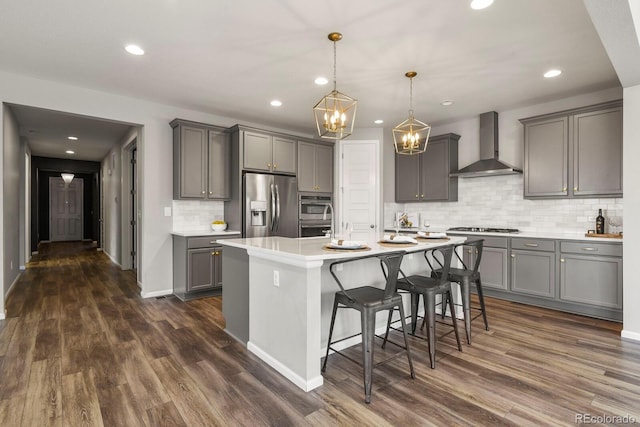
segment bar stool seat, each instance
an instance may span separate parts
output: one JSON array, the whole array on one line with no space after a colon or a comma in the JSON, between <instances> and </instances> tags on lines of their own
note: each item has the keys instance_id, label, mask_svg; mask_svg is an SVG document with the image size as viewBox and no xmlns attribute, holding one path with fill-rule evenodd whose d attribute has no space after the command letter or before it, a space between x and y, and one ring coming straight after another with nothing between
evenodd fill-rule
<instances>
[{"instance_id":1,"label":"bar stool seat","mask_svg":"<svg viewBox=\"0 0 640 427\"><path fill-rule=\"evenodd\" d=\"M397 292L396 288L398 275L404 252L399 251L390 253L371 255L338 261L331 264L329 270L341 290L335 293L327 349L321 372L325 372L330 350L356 362L336 349L332 345L351 337L345 338L331 342L338 308L352 308L361 312L362 359L365 395L365 403L370 403L371 399L372 379L376 314L380 311L399 309L404 319L404 314L402 298ZM378 258L385 280L385 285L384 289L368 286L346 289L336 273L337 266L346 263L363 261L372 258ZM405 344L403 348L406 352L409 365L411 378L415 377L406 330L403 326L404 340Z\"/></svg>"},{"instance_id":2,"label":"bar stool seat","mask_svg":"<svg viewBox=\"0 0 640 427\"><path fill-rule=\"evenodd\" d=\"M459 283L461 291L461 296L467 342L471 345L471 321L482 315L484 321L485 329L489 330L488 323L482 289L482 283L479 270L483 249L483 243L484 239L477 239L454 245L456 249L461 246L466 247L472 255L475 251L475 261L472 268L468 268L464 261L456 251L456 255L464 268L449 268L448 277L450 281ZM472 284L476 286L479 302L479 307L473 307L471 304L471 295L470 288ZM442 275L443 270L441 268L433 270L431 275L436 278ZM475 310L480 312L473 318L471 314L471 310Z\"/></svg>"},{"instance_id":3,"label":"bar stool seat","mask_svg":"<svg viewBox=\"0 0 640 427\"><path fill-rule=\"evenodd\" d=\"M446 311L445 305L448 301L452 314L454 311L453 298L451 298L451 284L448 278L448 272L451 264L453 245L424 250L423 253L424 257L431 271L432 266L428 258L431 254L436 260L438 252L443 259L439 262L445 275L438 277L431 277L423 275L412 275L407 277L401 270L397 286L399 290L403 290L411 294L411 329L414 336L417 324L417 315L420 295L424 301L424 320L427 325L427 334L428 348L431 368L434 369L436 365L436 311L438 303L442 305L442 313ZM452 316L452 325L459 351L462 351L457 326L456 316ZM391 324L391 313L389 314L385 344ZM441 295L441 303L436 302L436 295ZM404 326L404 317L401 312L402 323Z\"/></svg>"}]
</instances>

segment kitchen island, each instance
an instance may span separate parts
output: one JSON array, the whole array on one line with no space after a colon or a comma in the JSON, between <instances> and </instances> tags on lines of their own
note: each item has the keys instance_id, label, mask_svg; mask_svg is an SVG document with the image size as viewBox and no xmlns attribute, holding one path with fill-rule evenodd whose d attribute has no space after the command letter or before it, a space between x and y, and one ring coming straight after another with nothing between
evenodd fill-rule
<instances>
[{"instance_id":1,"label":"kitchen island","mask_svg":"<svg viewBox=\"0 0 640 427\"><path fill-rule=\"evenodd\" d=\"M246 344L247 348L303 390L308 391L322 385L321 362L326 346L334 294L339 288L330 274L329 267L332 261L400 250L407 252L401 266L406 274L424 272L425 263L420 251L430 248L463 242L465 237L451 237L447 240L421 241L412 247L392 247L374 242L368 242L369 251L326 251L322 246L329 242L328 238L299 238L267 237L265 238L227 239L217 242L225 247L223 254L223 313L225 317L227 333ZM382 283L379 263L374 259L348 265L339 273L345 284L352 287ZM337 340L360 332L360 316L355 310L341 310L334 329L334 336ZM376 334L385 331L387 316L383 313L376 319ZM359 336L340 343L346 347L359 343ZM409 306L407 298L404 305Z\"/></svg>"}]
</instances>

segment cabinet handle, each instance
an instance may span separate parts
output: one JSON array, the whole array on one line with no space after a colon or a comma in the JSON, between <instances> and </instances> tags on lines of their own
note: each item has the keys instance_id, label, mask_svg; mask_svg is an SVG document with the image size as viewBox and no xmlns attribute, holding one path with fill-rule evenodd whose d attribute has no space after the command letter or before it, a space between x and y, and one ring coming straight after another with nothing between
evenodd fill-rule
<instances>
[{"instance_id":1,"label":"cabinet handle","mask_svg":"<svg viewBox=\"0 0 640 427\"><path fill-rule=\"evenodd\" d=\"M204 191L202 191L202 195L205 195L207 193Z\"/></svg>"},{"instance_id":2,"label":"cabinet handle","mask_svg":"<svg viewBox=\"0 0 640 427\"><path fill-rule=\"evenodd\" d=\"M525 243L525 246L530 247L538 247L538 244L532 243Z\"/></svg>"},{"instance_id":3,"label":"cabinet handle","mask_svg":"<svg viewBox=\"0 0 640 427\"><path fill-rule=\"evenodd\" d=\"M209 195L212 195L214 193L211 191L209 191Z\"/></svg>"},{"instance_id":4,"label":"cabinet handle","mask_svg":"<svg viewBox=\"0 0 640 427\"><path fill-rule=\"evenodd\" d=\"M421 198L424 198L424 194L423 195L422 193Z\"/></svg>"},{"instance_id":5,"label":"cabinet handle","mask_svg":"<svg viewBox=\"0 0 640 427\"><path fill-rule=\"evenodd\" d=\"M566 192L567 191L567 187L563 187L562 190L562 192Z\"/></svg>"},{"instance_id":6,"label":"cabinet handle","mask_svg":"<svg viewBox=\"0 0 640 427\"><path fill-rule=\"evenodd\" d=\"M598 249L593 247L585 247L581 249L584 251L598 251Z\"/></svg>"},{"instance_id":7,"label":"cabinet handle","mask_svg":"<svg viewBox=\"0 0 640 427\"><path fill-rule=\"evenodd\" d=\"M515 258L515 254L511 254L511 257L514 258Z\"/></svg>"},{"instance_id":8,"label":"cabinet handle","mask_svg":"<svg viewBox=\"0 0 640 427\"><path fill-rule=\"evenodd\" d=\"M472 252L472 250L470 249L467 251L470 255Z\"/></svg>"},{"instance_id":9,"label":"cabinet handle","mask_svg":"<svg viewBox=\"0 0 640 427\"><path fill-rule=\"evenodd\" d=\"M564 263L565 261L564 257L563 259L562 257L560 260L561 263Z\"/></svg>"},{"instance_id":10,"label":"cabinet handle","mask_svg":"<svg viewBox=\"0 0 640 427\"><path fill-rule=\"evenodd\" d=\"M270 168L271 168L271 163L267 163L267 167Z\"/></svg>"},{"instance_id":11,"label":"cabinet handle","mask_svg":"<svg viewBox=\"0 0 640 427\"><path fill-rule=\"evenodd\" d=\"M274 163L273 166L274 169L277 169L277 164Z\"/></svg>"},{"instance_id":12,"label":"cabinet handle","mask_svg":"<svg viewBox=\"0 0 640 427\"><path fill-rule=\"evenodd\" d=\"M578 191L578 187L574 187L573 190L574 191Z\"/></svg>"},{"instance_id":13,"label":"cabinet handle","mask_svg":"<svg viewBox=\"0 0 640 427\"><path fill-rule=\"evenodd\" d=\"M212 252L211 253L212 256L216 255L216 252L214 251Z\"/></svg>"},{"instance_id":14,"label":"cabinet handle","mask_svg":"<svg viewBox=\"0 0 640 427\"><path fill-rule=\"evenodd\" d=\"M418 198L418 194L417 195L416 193L415 198Z\"/></svg>"}]
</instances>

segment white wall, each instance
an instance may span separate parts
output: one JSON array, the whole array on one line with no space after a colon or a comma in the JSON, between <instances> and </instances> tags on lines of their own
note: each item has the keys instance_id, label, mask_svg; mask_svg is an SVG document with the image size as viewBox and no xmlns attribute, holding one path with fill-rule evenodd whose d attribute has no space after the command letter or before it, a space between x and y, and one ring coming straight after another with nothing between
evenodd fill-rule
<instances>
[{"instance_id":1,"label":"white wall","mask_svg":"<svg viewBox=\"0 0 640 427\"><path fill-rule=\"evenodd\" d=\"M107 156L102 160L101 164L103 225L104 229L103 241L101 242L103 250L115 264L121 265L122 261L121 252L122 227L121 206L122 202L121 179L122 170L120 150L122 149L118 146L109 152Z\"/></svg>"},{"instance_id":2,"label":"white wall","mask_svg":"<svg viewBox=\"0 0 640 427\"><path fill-rule=\"evenodd\" d=\"M1 273L3 298L0 307L0 317L4 318L4 301L12 285L18 276L20 261L20 206L23 195L20 191L20 170L24 159L21 154L19 130L17 122L8 106L2 104L2 128L3 132L2 157L0 172L3 180L2 193L0 197L1 208L0 213L0 219L2 223L0 238L2 242L2 252L0 256L2 260Z\"/></svg>"},{"instance_id":3,"label":"white wall","mask_svg":"<svg viewBox=\"0 0 640 427\"><path fill-rule=\"evenodd\" d=\"M172 293L172 218L163 216L164 207L172 207L172 131L169 124L175 117L228 127L236 124L238 120L151 102L127 96L112 94L35 78L0 72L0 101L114 120L143 126L138 143L138 170L143 182L139 189L141 213L140 266L138 274L143 296L152 296ZM18 239L12 235L19 229L18 202L15 200L15 213L12 205L15 198L11 192L18 188L17 165L15 154L19 150L11 145L13 139L6 133L3 137L5 149L3 165L9 164L9 170L1 170L8 193L1 196L3 208L0 212L3 229L11 233L10 240L0 251L0 260L4 260L2 270L4 280L3 291L7 290L6 277L15 277L6 271L12 261L17 270L19 248ZM259 126L254 123L242 122L249 126ZM7 236L0 236L4 242ZM19 141L15 138L16 148ZM275 128L270 130L283 131Z\"/></svg>"},{"instance_id":4,"label":"white wall","mask_svg":"<svg viewBox=\"0 0 640 427\"><path fill-rule=\"evenodd\" d=\"M624 88L623 137L624 141L623 150L624 154L623 163L625 196L624 226L625 243L623 247L623 279L624 283L623 294L623 329L622 336L640 341L640 311L638 307L640 300L640 294L635 263L640 259L640 247L635 244L640 238L640 193L637 186L640 181L640 169L636 163L640 156L640 97L640 86Z\"/></svg>"}]
</instances>

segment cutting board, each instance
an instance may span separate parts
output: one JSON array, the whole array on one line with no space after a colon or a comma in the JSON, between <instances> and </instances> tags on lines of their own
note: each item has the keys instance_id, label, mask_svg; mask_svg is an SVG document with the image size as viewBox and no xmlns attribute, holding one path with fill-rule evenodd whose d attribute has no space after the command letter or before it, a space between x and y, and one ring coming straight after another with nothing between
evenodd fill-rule
<instances>
[{"instance_id":1,"label":"cutting board","mask_svg":"<svg viewBox=\"0 0 640 427\"><path fill-rule=\"evenodd\" d=\"M610 238L621 238L623 237L622 234L618 234L606 233L602 234L590 233L585 233L586 238L587 237L591 237Z\"/></svg>"}]
</instances>

